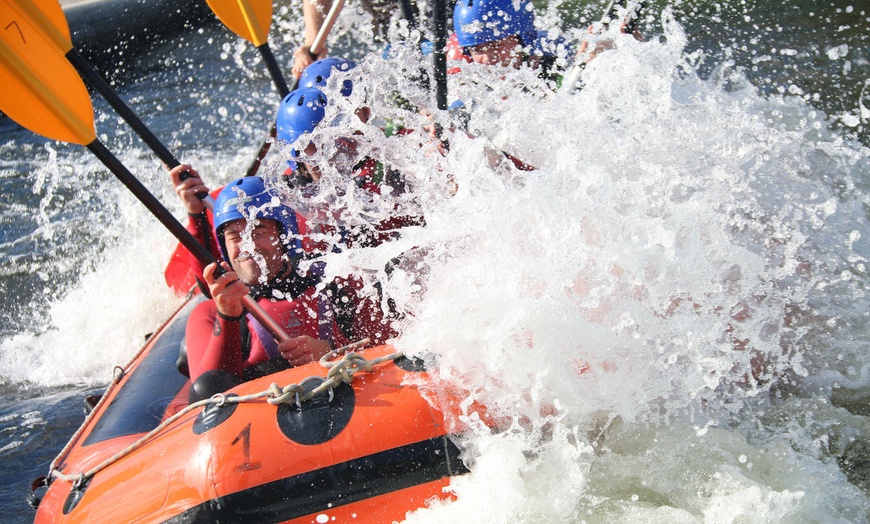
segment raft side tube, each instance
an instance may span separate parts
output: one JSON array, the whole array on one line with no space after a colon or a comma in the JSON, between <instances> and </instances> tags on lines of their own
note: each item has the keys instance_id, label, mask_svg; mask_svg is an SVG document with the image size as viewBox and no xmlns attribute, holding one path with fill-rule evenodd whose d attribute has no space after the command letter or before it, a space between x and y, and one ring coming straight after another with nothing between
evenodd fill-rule
<instances>
[{"instance_id":1,"label":"raft side tube","mask_svg":"<svg viewBox=\"0 0 870 524\"><path fill-rule=\"evenodd\" d=\"M389 522L424 504L426 500L435 497L442 498L448 477L469 472L460 459L460 452L447 436L441 436L286 478L240 491L203 503L167 521L172 524L195 522L281 522L312 515L327 514L344 505L356 505L360 522L373 522L375 515L386 512L390 517L376 522ZM381 508L386 503L376 498L419 486L426 495L415 506L404 501L399 505ZM367 500L364 506L354 504Z\"/></svg>"}]
</instances>

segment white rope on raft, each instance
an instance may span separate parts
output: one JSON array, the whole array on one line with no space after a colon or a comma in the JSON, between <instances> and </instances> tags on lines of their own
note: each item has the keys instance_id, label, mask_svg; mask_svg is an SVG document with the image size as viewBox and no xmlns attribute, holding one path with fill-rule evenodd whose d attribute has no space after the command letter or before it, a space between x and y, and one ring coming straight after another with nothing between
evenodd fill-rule
<instances>
[{"instance_id":1,"label":"white rope on raft","mask_svg":"<svg viewBox=\"0 0 870 524\"><path fill-rule=\"evenodd\" d=\"M325 381L309 392L301 384L291 384L282 388L275 383L271 384L267 390L242 396L229 396L221 393L191 404L169 418L138 440L88 471L75 474L66 474L56 469L52 469L49 475L49 482L56 479L73 483L77 486L131 453L153 438L169 426L193 411L205 406L214 405L221 406L231 403L246 403L258 401L265 398L269 404L295 403L301 407L302 403L318 395L328 393L342 383L350 383L356 373L360 371L371 372L374 367L388 361L392 361L403 356L403 352L399 351L370 360L365 359L357 350L369 344L370 340L366 338L334 350L320 359L319 364L329 370ZM330 360L344 353L340 360ZM307 378L322 378L317 376Z\"/></svg>"}]
</instances>

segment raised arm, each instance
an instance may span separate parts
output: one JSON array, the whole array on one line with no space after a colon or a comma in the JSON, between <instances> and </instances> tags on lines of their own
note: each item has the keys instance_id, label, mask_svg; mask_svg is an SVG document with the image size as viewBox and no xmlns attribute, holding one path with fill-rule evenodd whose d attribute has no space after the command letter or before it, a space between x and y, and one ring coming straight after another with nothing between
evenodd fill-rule
<instances>
[{"instance_id":1,"label":"raised arm","mask_svg":"<svg viewBox=\"0 0 870 524\"><path fill-rule=\"evenodd\" d=\"M328 56L328 49L325 43L316 56L312 56L311 51L311 46L315 39L323 24L326 14L332 6L332 0L303 0L303 16L305 28L305 38L303 46L296 50L294 54L294 62L292 70L292 74L298 79L306 67L315 61Z\"/></svg>"}]
</instances>

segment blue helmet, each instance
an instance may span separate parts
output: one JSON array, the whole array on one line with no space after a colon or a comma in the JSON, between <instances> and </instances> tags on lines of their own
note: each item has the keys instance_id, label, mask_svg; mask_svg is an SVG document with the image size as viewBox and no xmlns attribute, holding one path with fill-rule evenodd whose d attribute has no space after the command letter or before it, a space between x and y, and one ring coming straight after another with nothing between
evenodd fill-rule
<instances>
[{"instance_id":1,"label":"blue helmet","mask_svg":"<svg viewBox=\"0 0 870 524\"><path fill-rule=\"evenodd\" d=\"M533 6L528 0L460 0L455 4L453 23L459 44L463 47L478 45L515 35L519 37L523 44L527 46L533 44L537 35L534 23L535 16Z\"/></svg>"},{"instance_id":2,"label":"blue helmet","mask_svg":"<svg viewBox=\"0 0 870 524\"><path fill-rule=\"evenodd\" d=\"M288 255L293 258L301 257L303 253L295 211L282 203L276 196L266 189L263 179L256 176L251 176L238 179L226 185L216 198L214 213L214 228L222 254L225 260L229 261L223 230L227 223L234 220L252 218L273 220L281 225L283 230L282 241Z\"/></svg>"},{"instance_id":3,"label":"blue helmet","mask_svg":"<svg viewBox=\"0 0 870 524\"><path fill-rule=\"evenodd\" d=\"M303 134L313 131L319 123L324 119L327 102L327 98L321 91L315 88L300 88L290 93L282 100L278 112L276 125L277 131L277 138L288 143L293 143Z\"/></svg>"},{"instance_id":4,"label":"blue helmet","mask_svg":"<svg viewBox=\"0 0 870 524\"><path fill-rule=\"evenodd\" d=\"M327 80L331 75L334 69L340 72L346 72L356 67L356 63L352 61L336 57L328 57L314 62L305 69L299 80L299 86L303 88L314 88L321 89L327 85ZM346 97L352 93L353 83L351 79L344 79L340 93Z\"/></svg>"}]
</instances>

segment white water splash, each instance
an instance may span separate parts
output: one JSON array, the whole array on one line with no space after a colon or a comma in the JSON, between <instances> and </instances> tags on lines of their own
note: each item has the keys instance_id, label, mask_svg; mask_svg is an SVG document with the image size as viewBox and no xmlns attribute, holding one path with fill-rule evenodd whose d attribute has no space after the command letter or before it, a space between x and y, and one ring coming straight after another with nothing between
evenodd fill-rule
<instances>
[{"instance_id":1,"label":"white water splash","mask_svg":"<svg viewBox=\"0 0 870 524\"><path fill-rule=\"evenodd\" d=\"M56 156L52 155L39 178L47 188L43 209L55 206L51 201L57 193L73 191L74 208L79 212L88 204L102 208L74 221L48 224L45 228L73 228L72 238L89 239L99 245L82 245L77 248L91 257L70 269L78 272L74 284L65 284L52 277L62 268L67 271L70 261L60 252L47 271L40 301L46 305L34 314L34 322L21 328L18 333L0 340L0 376L4 382L35 386L53 386L69 384L103 385L111 380L114 367L126 365L144 344L146 335L156 330L182 302L165 284L163 271L176 244L164 227L113 177L97 183L103 167L84 152L76 152L77 178L71 178L58 169ZM125 155L126 162L147 185L153 185L158 198L179 212L179 202L169 186L166 172L149 159L141 161L142 152L133 150ZM211 159L197 162L204 176L216 182L229 179L239 169L235 160ZM43 211L44 221L57 221L58 217ZM82 186L81 180L93 181Z\"/></svg>"},{"instance_id":2,"label":"white water splash","mask_svg":"<svg viewBox=\"0 0 870 524\"><path fill-rule=\"evenodd\" d=\"M360 141L373 154L384 154L406 169L413 192L405 199L368 202L336 173L328 173L323 194L342 221L376 220L393 212L393 203L425 213L426 227L405 229L402 240L371 249L351 250L328 257L331 274L364 272L407 312L398 346L410 354L437 357L435 403L457 393L464 430L458 438L472 473L450 481L457 500L414 512L408 522L453 522L471 517L480 522L863 522L867 513L865 456L858 444L867 440L867 329L866 267L870 246L863 207L868 193L867 150L828 131L826 118L796 97L762 97L738 72L722 66L708 81L698 78L680 27L666 16L664 37L643 44L618 36L616 50L603 54L586 68L583 92L549 94L537 88L496 96L484 89L474 93L485 110L479 127L500 146L541 167L535 172L518 172L492 155L490 141L454 135L447 157L430 156L400 140L383 139L350 120L370 141ZM167 252L164 235L137 211L116 222L127 234L72 289L50 305L50 331L3 340L0 376L23 382L105 381L111 365L125 362L139 344L143 325L155 326L170 307L159 279ZM394 109L377 105L390 83L382 82L346 101L334 98L331 112L369 102L381 118L394 116ZM417 63L368 59L354 73L360 86L373 71L406 79ZM508 73L514 83L534 83L533 72ZM419 128L424 118L407 115L408 125ZM386 262L401 255L401 260L388 276ZM284 171L278 155L267 168ZM229 168L217 175L223 182L234 176ZM429 100L408 86L418 104ZM107 340L118 340L120 353L110 349ZM349 130L332 127L324 136Z\"/></svg>"},{"instance_id":3,"label":"white water splash","mask_svg":"<svg viewBox=\"0 0 870 524\"><path fill-rule=\"evenodd\" d=\"M479 522L611 522L615 521L716 522L749 519L759 522L864 521L868 503L864 493L848 481L836 462L856 439L866 438L863 419L831 405L817 390L862 384L865 293L867 246L860 173L867 168L866 149L826 131L825 118L798 98L763 98L736 72L723 68L707 81L697 77L681 28L665 15L665 36L645 44L617 36L617 49L599 56L586 70L582 92L543 95L536 87L506 95L482 88L470 94L488 109L478 127L519 157L538 160L540 170L520 173L504 163L492 168L487 141L454 134L447 158L418 159L408 173L427 226L405 231L402 242L334 257L336 272L365 268L383 279L384 288L408 313L397 346L412 355L437 355L435 403L450 405L458 393L465 430L460 439L473 472L450 483L457 500L415 513L409 522L452 522L473 514ZM373 262L400 255L405 258L388 277ZM533 74L505 72L507 83L528 85ZM330 204L355 208L354 198L334 194ZM390 149L390 140L373 141L372 151ZM446 189L448 172L458 186L454 196ZM490 421L483 424L476 407L485 405Z\"/></svg>"}]
</instances>

